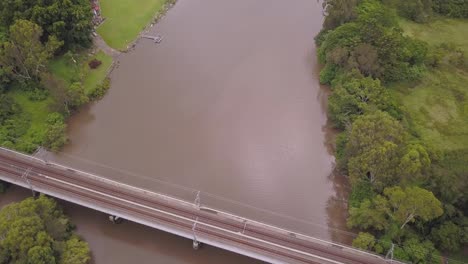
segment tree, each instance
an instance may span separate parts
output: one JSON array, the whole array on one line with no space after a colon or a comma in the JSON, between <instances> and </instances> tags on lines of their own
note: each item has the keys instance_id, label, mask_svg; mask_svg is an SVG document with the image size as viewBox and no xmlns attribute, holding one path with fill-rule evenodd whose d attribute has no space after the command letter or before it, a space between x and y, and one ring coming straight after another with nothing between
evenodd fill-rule
<instances>
[{"instance_id":1,"label":"tree","mask_svg":"<svg viewBox=\"0 0 468 264\"><path fill-rule=\"evenodd\" d=\"M362 43L356 46L352 52L348 62L348 67L357 69L365 76L371 76L375 78L380 77L383 70L379 62L378 53L376 48L366 43Z\"/></svg>"},{"instance_id":2,"label":"tree","mask_svg":"<svg viewBox=\"0 0 468 264\"><path fill-rule=\"evenodd\" d=\"M339 26L356 18L356 13L355 8L360 1L361 0L325 0L323 3L326 15L323 25L324 30L330 30L335 28Z\"/></svg>"},{"instance_id":3,"label":"tree","mask_svg":"<svg viewBox=\"0 0 468 264\"><path fill-rule=\"evenodd\" d=\"M91 43L91 33L93 28L91 23L92 17L91 6L89 0L2 0L0 3L0 26L10 27L16 20L20 19L29 20L39 25L44 31L45 39L52 35L56 36L58 40L64 42L64 47L68 49L70 48L89 47Z\"/></svg>"},{"instance_id":4,"label":"tree","mask_svg":"<svg viewBox=\"0 0 468 264\"><path fill-rule=\"evenodd\" d=\"M48 60L52 57L54 53L62 44L54 36L50 36L46 44L42 44L41 39L43 31L38 25L26 20L17 20L10 28L10 36L9 41L3 43L2 47L0 47L0 68L3 68L18 80L37 80L41 73L47 70L46 67Z\"/></svg>"},{"instance_id":5,"label":"tree","mask_svg":"<svg viewBox=\"0 0 468 264\"><path fill-rule=\"evenodd\" d=\"M384 189L384 193L387 198L392 211L391 217L393 221L400 225L400 229L404 228L406 224L413 222L417 219L419 219L425 222L436 218L442 215L443 211L441 203L433 194L433 193L418 187L409 187L402 189L402 188L398 186Z\"/></svg>"},{"instance_id":6,"label":"tree","mask_svg":"<svg viewBox=\"0 0 468 264\"><path fill-rule=\"evenodd\" d=\"M81 241L76 237L71 235L71 224L58 207L54 200L41 195L38 199L29 198L19 203L14 203L7 206L0 211L0 263L55 264L58 259L73 260L75 262L59 262L61 263L84 264L89 261L89 250L85 243Z\"/></svg>"},{"instance_id":7,"label":"tree","mask_svg":"<svg viewBox=\"0 0 468 264\"><path fill-rule=\"evenodd\" d=\"M354 247L366 250L372 250L375 245L375 238L372 234L365 232L359 232L358 236L353 240L352 245Z\"/></svg>"},{"instance_id":8,"label":"tree","mask_svg":"<svg viewBox=\"0 0 468 264\"><path fill-rule=\"evenodd\" d=\"M468 234L466 233L468 230L468 225L464 227L456 224L451 221L448 221L437 227L432 229L431 233L431 237L433 241L437 244L440 249L449 251L454 252L458 251L460 248L462 243L468 242Z\"/></svg>"},{"instance_id":9,"label":"tree","mask_svg":"<svg viewBox=\"0 0 468 264\"><path fill-rule=\"evenodd\" d=\"M407 258L404 258L411 261L411 263L440 263L440 259L436 257L437 252L434 246L431 242L427 240L421 241L415 238L411 238L403 242L402 248L406 254Z\"/></svg>"},{"instance_id":10,"label":"tree","mask_svg":"<svg viewBox=\"0 0 468 264\"><path fill-rule=\"evenodd\" d=\"M348 125L350 125L358 116L376 109L385 110L389 108L390 96L387 90L383 87L381 85L379 80L375 80L369 77L365 78L360 78L344 79L338 84L334 86L332 95L329 98L329 102L328 109L330 117L337 127L343 129Z\"/></svg>"},{"instance_id":11,"label":"tree","mask_svg":"<svg viewBox=\"0 0 468 264\"><path fill-rule=\"evenodd\" d=\"M359 227L365 229L384 230L388 229L390 223L388 220L388 201L382 196L378 195L372 200L365 199L358 207L350 207L349 212L349 216L347 224L350 228Z\"/></svg>"},{"instance_id":12,"label":"tree","mask_svg":"<svg viewBox=\"0 0 468 264\"><path fill-rule=\"evenodd\" d=\"M90 256L89 252L90 252L88 244L86 242L82 241L78 238L78 237L74 236L72 238L66 241L65 246L64 252L61 257L59 263L62 264L79 264L86 263L90 260Z\"/></svg>"},{"instance_id":13,"label":"tree","mask_svg":"<svg viewBox=\"0 0 468 264\"><path fill-rule=\"evenodd\" d=\"M5 94L1 93L1 90L0 93L0 126L6 120L19 111L19 108L12 98Z\"/></svg>"},{"instance_id":14,"label":"tree","mask_svg":"<svg viewBox=\"0 0 468 264\"><path fill-rule=\"evenodd\" d=\"M379 111L375 111L374 113L361 116L356 119L353 124L349 135L349 139L346 146L345 154L348 160L348 170L350 178L352 184L360 180L368 179L375 189L383 189L383 187L393 184L398 180L397 169L399 162L399 155L401 152L402 146L405 140L405 132L401 124L387 113Z\"/></svg>"},{"instance_id":15,"label":"tree","mask_svg":"<svg viewBox=\"0 0 468 264\"><path fill-rule=\"evenodd\" d=\"M432 14L432 4L433 6L432 0L416 0L410 1L402 0L398 0L396 6L398 8L398 12L404 17L420 23L428 21L428 20Z\"/></svg>"},{"instance_id":16,"label":"tree","mask_svg":"<svg viewBox=\"0 0 468 264\"><path fill-rule=\"evenodd\" d=\"M394 224L398 226L401 231L408 223L418 220L425 222L432 220L442 215L443 211L441 203L432 193L424 189L417 187L409 187L402 189L400 186L384 188L384 196L377 195L372 202L367 200L361 203L359 207L354 207L350 208L350 216L347 223L351 227L360 227L366 229L372 228L378 230L388 230Z\"/></svg>"},{"instance_id":17,"label":"tree","mask_svg":"<svg viewBox=\"0 0 468 264\"><path fill-rule=\"evenodd\" d=\"M57 151L67 142L66 129L66 124L64 123L64 119L62 115L58 113L50 113L46 119L47 129L43 143L44 147L45 147L53 151Z\"/></svg>"},{"instance_id":18,"label":"tree","mask_svg":"<svg viewBox=\"0 0 468 264\"><path fill-rule=\"evenodd\" d=\"M420 178L424 172L425 172L430 168L431 162L429 155L424 147L418 144L412 144L407 146L406 153L402 157L400 161L399 168L399 173L403 180L407 181L411 178Z\"/></svg>"},{"instance_id":19,"label":"tree","mask_svg":"<svg viewBox=\"0 0 468 264\"><path fill-rule=\"evenodd\" d=\"M83 85L80 82L76 82L71 84L68 88L67 92L68 102L65 104L71 108L75 108L88 102L90 101L86 95Z\"/></svg>"}]
</instances>

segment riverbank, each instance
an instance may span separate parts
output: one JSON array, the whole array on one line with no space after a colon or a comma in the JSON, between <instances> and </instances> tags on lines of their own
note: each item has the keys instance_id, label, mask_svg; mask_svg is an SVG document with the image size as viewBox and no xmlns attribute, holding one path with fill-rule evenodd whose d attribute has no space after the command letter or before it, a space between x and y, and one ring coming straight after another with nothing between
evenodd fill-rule
<instances>
[{"instance_id":1,"label":"riverbank","mask_svg":"<svg viewBox=\"0 0 468 264\"><path fill-rule=\"evenodd\" d=\"M335 126L342 131L336 140L338 167L350 179L352 190L349 201L348 227L360 228L359 236L353 242L354 246L384 254L394 245L395 258L413 262L430 263L444 258L440 252L456 252L466 244L466 238L461 234L466 227L466 185L468 133L466 109L468 105L466 83L468 79L468 70L466 31L468 20L444 18L434 14L437 6L410 11L425 18L425 23L410 22L397 15L409 12L406 1L395 1L389 4L370 0L358 2L349 0L346 6L328 5L324 28L317 38L319 59L325 64L320 76L322 82L331 86L332 93L329 99L329 115ZM411 214L401 211L407 207L415 208ZM425 214L417 213L418 208L425 209ZM450 1L442 5L457 4Z\"/></svg>"},{"instance_id":2,"label":"riverbank","mask_svg":"<svg viewBox=\"0 0 468 264\"><path fill-rule=\"evenodd\" d=\"M171 7L175 4L176 0L148 0L140 1L137 3L129 1L123 0L114 1L110 0L100 0L102 15L105 19L103 23L96 29L99 34L110 47L121 51L125 51L132 47L140 34L145 31L148 27L152 26L159 21Z\"/></svg>"}]
</instances>

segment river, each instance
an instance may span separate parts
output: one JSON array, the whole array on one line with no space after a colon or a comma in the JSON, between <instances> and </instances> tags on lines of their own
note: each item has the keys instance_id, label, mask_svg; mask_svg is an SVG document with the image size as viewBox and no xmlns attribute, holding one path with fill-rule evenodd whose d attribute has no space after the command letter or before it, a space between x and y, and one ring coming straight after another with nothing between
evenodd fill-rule
<instances>
[{"instance_id":1,"label":"river","mask_svg":"<svg viewBox=\"0 0 468 264\"><path fill-rule=\"evenodd\" d=\"M149 34L161 34L164 38L160 45L148 40L140 40L134 50L119 57L118 66L111 74L112 88L101 101L84 108L69 121L70 144L58 155L51 154L47 158L137 186L193 201L199 190L202 204L304 233L341 242L350 242L344 233L331 232L333 228L344 229L346 183L333 175L334 158L327 143L331 133L327 127L326 106L327 91L318 83L319 66L317 62L314 37L322 27L322 4L315 0L296 0L291 2L278 0L179 0L164 19L150 29ZM189 241L130 223L119 226L109 225L102 214L66 203L66 210L77 224L79 232L90 242L95 263L156 263L193 263L253 263L253 260L209 247L195 253L191 252Z\"/></svg>"}]
</instances>

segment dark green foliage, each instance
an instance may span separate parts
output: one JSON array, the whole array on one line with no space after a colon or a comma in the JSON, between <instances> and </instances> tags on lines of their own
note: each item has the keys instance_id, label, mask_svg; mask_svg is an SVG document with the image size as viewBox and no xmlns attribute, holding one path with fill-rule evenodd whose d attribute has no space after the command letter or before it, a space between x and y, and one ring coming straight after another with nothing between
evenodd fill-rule
<instances>
[{"instance_id":1,"label":"dark green foliage","mask_svg":"<svg viewBox=\"0 0 468 264\"><path fill-rule=\"evenodd\" d=\"M428 21L432 15L433 0L413 0L409 1L405 0L396 0L394 4L398 10L398 13L402 16L406 18L420 23Z\"/></svg>"},{"instance_id":2,"label":"dark green foliage","mask_svg":"<svg viewBox=\"0 0 468 264\"><path fill-rule=\"evenodd\" d=\"M20 19L31 20L40 26L44 31L46 40L51 34L59 39L57 40L64 41L65 49L81 47L89 47L91 44L91 37L92 26L91 22L92 16L90 2L89 0L2 0L0 3L0 25L6 27L12 25L16 20Z\"/></svg>"},{"instance_id":3,"label":"dark green foliage","mask_svg":"<svg viewBox=\"0 0 468 264\"><path fill-rule=\"evenodd\" d=\"M72 226L68 219L53 200L42 195L37 199L29 198L19 203L14 203L7 206L0 211L0 235L2 238L0 241L0 263L26 263L37 264L41 263L48 264L59 263L84 264L88 262L90 258L90 253L86 243L72 235Z\"/></svg>"},{"instance_id":4,"label":"dark green foliage","mask_svg":"<svg viewBox=\"0 0 468 264\"><path fill-rule=\"evenodd\" d=\"M434 246L430 241L426 240L421 241L416 238L412 238L407 240L400 246L396 248L395 252L394 257L401 260L411 261L411 263L419 263L436 264L440 263L440 259L437 251Z\"/></svg>"},{"instance_id":5,"label":"dark green foliage","mask_svg":"<svg viewBox=\"0 0 468 264\"><path fill-rule=\"evenodd\" d=\"M466 162L466 157L468 157L468 149L463 149L441 153L437 158L432 167L432 174L428 182L430 189L434 191L441 200L447 203L456 205L464 211L464 213L468 215L468 165Z\"/></svg>"},{"instance_id":6,"label":"dark green foliage","mask_svg":"<svg viewBox=\"0 0 468 264\"><path fill-rule=\"evenodd\" d=\"M323 84L331 84L331 82L335 77L337 75L338 67L332 64L326 64L326 65L322 70L320 73L320 83Z\"/></svg>"},{"instance_id":7,"label":"dark green foliage","mask_svg":"<svg viewBox=\"0 0 468 264\"><path fill-rule=\"evenodd\" d=\"M351 227L360 227L365 229L384 230L390 230L395 227L402 231L408 225L416 221L427 222L436 218L443 214L442 206L439 200L430 192L424 189L417 187L412 187L402 188L398 186L394 187L388 187L384 189L384 196L378 195L371 200L366 199L357 207L350 207L350 216L347 223Z\"/></svg>"},{"instance_id":8,"label":"dark green foliage","mask_svg":"<svg viewBox=\"0 0 468 264\"><path fill-rule=\"evenodd\" d=\"M102 98L110 87L110 78L105 78L103 82L95 88L95 89L88 93L88 96L90 100L96 100Z\"/></svg>"},{"instance_id":9,"label":"dark green foliage","mask_svg":"<svg viewBox=\"0 0 468 264\"><path fill-rule=\"evenodd\" d=\"M330 30L335 28L339 26L356 18L356 13L355 8L360 1L361 0L325 0L323 3L325 10L326 15L323 26L324 30Z\"/></svg>"},{"instance_id":10,"label":"dark green foliage","mask_svg":"<svg viewBox=\"0 0 468 264\"><path fill-rule=\"evenodd\" d=\"M354 184L349 197L349 201L348 202L350 207L359 207L360 204L365 200L372 200L372 198L376 195L372 188L372 186L369 181L368 181L363 180L359 181Z\"/></svg>"},{"instance_id":11,"label":"dark green foliage","mask_svg":"<svg viewBox=\"0 0 468 264\"><path fill-rule=\"evenodd\" d=\"M318 52L320 62L338 66L343 69L348 70L357 69L365 76L371 76L375 78L380 78L386 82L390 82L402 80L413 80L419 78L424 70L423 63L427 55L428 49L425 43L404 36L397 22L397 17L391 9L377 1L365 0L356 8L358 16L355 21L344 24L331 31L327 32L324 36L321 36L321 45ZM331 66L327 65L324 70L329 70ZM325 78L333 75L324 73ZM323 79L329 83L328 78Z\"/></svg>"},{"instance_id":12,"label":"dark green foliage","mask_svg":"<svg viewBox=\"0 0 468 264\"><path fill-rule=\"evenodd\" d=\"M374 113L361 116L356 119L349 134L349 139L346 146L346 157L348 161L348 170L351 182L353 184L361 180L368 180L376 190L381 190L386 186L390 186L397 183L399 177L397 170L402 150L404 146L406 134L400 123L385 112L375 111Z\"/></svg>"},{"instance_id":13,"label":"dark green foliage","mask_svg":"<svg viewBox=\"0 0 468 264\"><path fill-rule=\"evenodd\" d=\"M5 94L0 93L0 125L1 125L8 119L13 115L19 111L18 106L14 103L13 99Z\"/></svg>"},{"instance_id":14,"label":"dark green foliage","mask_svg":"<svg viewBox=\"0 0 468 264\"><path fill-rule=\"evenodd\" d=\"M457 18L468 18L468 1L464 0L432 0L433 4L433 10L438 13L447 16Z\"/></svg>"},{"instance_id":15,"label":"dark green foliage","mask_svg":"<svg viewBox=\"0 0 468 264\"><path fill-rule=\"evenodd\" d=\"M62 42L58 41L55 36L50 36L45 43L41 43L41 37L43 37L43 32L40 26L28 20L16 20L10 27L9 40L2 43L0 43L0 68L1 68L16 81L38 81L41 74L47 71L46 67L49 60L57 49L62 45Z\"/></svg>"},{"instance_id":16,"label":"dark green foliage","mask_svg":"<svg viewBox=\"0 0 468 264\"><path fill-rule=\"evenodd\" d=\"M445 222L441 225L437 227L432 229L431 236L432 240L438 244L441 250L451 251L454 252L458 251L463 243L468 243L468 220L465 220L465 224L456 224L450 221Z\"/></svg>"},{"instance_id":17,"label":"dark green foliage","mask_svg":"<svg viewBox=\"0 0 468 264\"><path fill-rule=\"evenodd\" d=\"M345 79L338 83L334 83L333 92L329 99L329 107L328 109L330 118L338 128L343 129L360 115L377 110L388 110L392 107L390 95L386 89L382 87L379 80L375 80L369 77L365 78L362 77L358 78Z\"/></svg>"}]
</instances>

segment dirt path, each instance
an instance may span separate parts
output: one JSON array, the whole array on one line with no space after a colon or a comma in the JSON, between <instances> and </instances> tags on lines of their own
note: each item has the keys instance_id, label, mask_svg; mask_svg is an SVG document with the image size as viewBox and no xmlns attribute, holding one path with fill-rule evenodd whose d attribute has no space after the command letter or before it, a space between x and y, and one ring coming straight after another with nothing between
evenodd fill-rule
<instances>
[{"instance_id":1,"label":"dirt path","mask_svg":"<svg viewBox=\"0 0 468 264\"><path fill-rule=\"evenodd\" d=\"M122 52L119 51L108 46L106 42L104 41L100 35L98 35L94 37L94 43L95 47L99 50L101 50L108 55L114 58L114 59L119 56Z\"/></svg>"}]
</instances>

